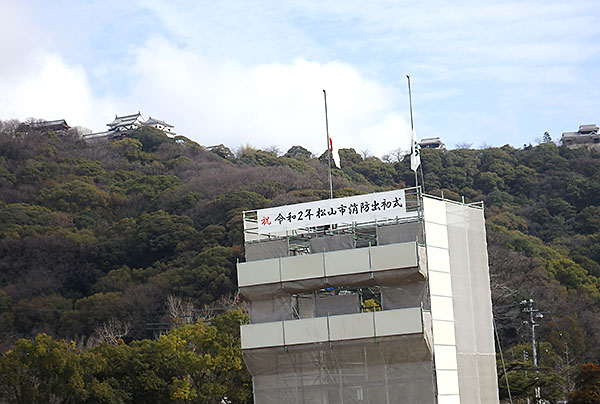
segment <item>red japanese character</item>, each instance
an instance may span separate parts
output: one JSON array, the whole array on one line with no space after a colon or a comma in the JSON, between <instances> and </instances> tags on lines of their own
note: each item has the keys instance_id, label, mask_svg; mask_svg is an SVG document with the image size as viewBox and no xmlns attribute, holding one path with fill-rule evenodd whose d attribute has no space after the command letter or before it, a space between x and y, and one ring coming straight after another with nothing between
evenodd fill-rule
<instances>
[{"instance_id":1,"label":"red japanese character","mask_svg":"<svg viewBox=\"0 0 600 404\"><path fill-rule=\"evenodd\" d=\"M261 223L263 226L267 225L271 225L271 222L269 216L266 216L261 219Z\"/></svg>"}]
</instances>

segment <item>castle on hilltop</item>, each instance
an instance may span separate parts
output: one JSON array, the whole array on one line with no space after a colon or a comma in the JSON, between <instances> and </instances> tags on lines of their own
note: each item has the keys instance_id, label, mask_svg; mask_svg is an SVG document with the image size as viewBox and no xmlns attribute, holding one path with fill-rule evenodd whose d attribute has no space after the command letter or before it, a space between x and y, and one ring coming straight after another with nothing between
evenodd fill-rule
<instances>
[{"instance_id":1,"label":"castle on hilltop","mask_svg":"<svg viewBox=\"0 0 600 404\"><path fill-rule=\"evenodd\" d=\"M58 120L47 121L45 120L30 120L30 121L21 123L16 129L16 133L39 133L54 132L58 134L64 134L68 132L71 128L63 118Z\"/></svg>"},{"instance_id":2,"label":"castle on hilltop","mask_svg":"<svg viewBox=\"0 0 600 404\"><path fill-rule=\"evenodd\" d=\"M152 127L163 132L170 137L174 137L175 133L173 130L174 126L161 120L150 117L146 120L144 120L139 110L137 114L119 116L115 115L114 121L106 124L109 128L107 131L87 134L83 136L83 140L90 141L111 140L124 137L132 131L141 127Z\"/></svg>"},{"instance_id":3,"label":"castle on hilltop","mask_svg":"<svg viewBox=\"0 0 600 404\"><path fill-rule=\"evenodd\" d=\"M424 138L419 142L419 146L422 148L429 148L441 150L446 151L446 145L441 141L440 137L435 137L433 138Z\"/></svg>"},{"instance_id":4,"label":"castle on hilltop","mask_svg":"<svg viewBox=\"0 0 600 404\"><path fill-rule=\"evenodd\" d=\"M580 125L578 132L565 132L563 133L560 141L562 145L572 149L582 148L586 148L600 151L600 140L599 127L595 124L588 124L584 125Z\"/></svg>"}]
</instances>

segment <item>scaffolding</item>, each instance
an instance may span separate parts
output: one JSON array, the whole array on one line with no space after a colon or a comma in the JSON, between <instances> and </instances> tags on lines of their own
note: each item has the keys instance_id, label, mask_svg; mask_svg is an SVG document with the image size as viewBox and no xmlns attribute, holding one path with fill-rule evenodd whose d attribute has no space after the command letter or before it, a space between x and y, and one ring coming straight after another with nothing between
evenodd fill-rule
<instances>
[{"instance_id":1,"label":"scaffolding","mask_svg":"<svg viewBox=\"0 0 600 404\"><path fill-rule=\"evenodd\" d=\"M242 326L242 353L253 379L255 402L259 404L279 403L310 404L378 403L445 404L463 403L498 404L491 316L491 303L482 206L461 204L420 195L417 187L401 191L405 204L401 213L393 212L364 222L351 220L266 232L258 224L263 211L244 212L246 262L238 264L238 283L241 294L248 300L250 324ZM351 197L331 201L332 205L352 202ZM375 202L390 194L371 194ZM287 210L292 212L300 208L293 205Z\"/></svg>"},{"instance_id":2,"label":"scaffolding","mask_svg":"<svg viewBox=\"0 0 600 404\"><path fill-rule=\"evenodd\" d=\"M378 340L361 340L332 344L326 343L291 346L286 349L264 349L244 352L244 358L253 377L255 402L267 404L283 403L376 404L401 402L396 397L405 397L403 402L420 403L432 403L434 396L431 354L423 339L413 336L384 337ZM407 350L407 345L413 349Z\"/></svg>"}]
</instances>

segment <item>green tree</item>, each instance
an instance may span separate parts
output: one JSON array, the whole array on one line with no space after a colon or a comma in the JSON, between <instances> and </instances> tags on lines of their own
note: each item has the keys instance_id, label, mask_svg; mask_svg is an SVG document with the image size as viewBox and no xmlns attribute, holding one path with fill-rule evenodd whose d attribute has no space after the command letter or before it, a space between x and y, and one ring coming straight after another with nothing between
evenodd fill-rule
<instances>
[{"instance_id":1,"label":"green tree","mask_svg":"<svg viewBox=\"0 0 600 404\"><path fill-rule=\"evenodd\" d=\"M595 404L600 403L600 367L598 364L583 364L575 380L575 391L569 396L569 403L574 404Z\"/></svg>"},{"instance_id":2,"label":"green tree","mask_svg":"<svg viewBox=\"0 0 600 404\"><path fill-rule=\"evenodd\" d=\"M395 176L396 172L390 164L386 164L376 157L369 157L352 166L352 170L360 174L372 183L378 186L385 186L390 187L396 184Z\"/></svg>"},{"instance_id":3,"label":"green tree","mask_svg":"<svg viewBox=\"0 0 600 404\"><path fill-rule=\"evenodd\" d=\"M132 265L141 266L146 266L160 259L168 259L174 255L179 244L185 241L196 237L197 232L192 226L192 222L188 217L171 215L163 211L157 211L149 214L143 213L137 221L133 236L133 244L128 247L132 255Z\"/></svg>"},{"instance_id":4,"label":"green tree","mask_svg":"<svg viewBox=\"0 0 600 404\"><path fill-rule=\"evenodd\" d=\"M538 345L539 359L539 364L537 368L533 364L533 358L531 345L527 344L522 344L516 345L507 350L504 355L506 362L503 367L498 357L498 383L500 391L500 398L508 398L508 390L506 386L506 377L504 373L504 367L508 377L511 394L513 398L526 398L535 396L535 388L539 387L543 398L553 400L564 396L565 392L560 388L563 386L562 377L555 369L556 362L559 360L550 343L543 342Z\"/></svg>"},{"instance_id":5,"label":"green tree","mask_svg":"<svg viewBox=\"0 0 600 404\"><path fill-rule=\"evenodd\" d=\"M174 261L166 272L157 275L155 279L161 279L169 283L173 293L184 298L192 298L196 304L201 305L209 304L221 296L233 293L235 289L235 282L233 278L236 260L240 258L241 250L235 248L218 246L209 248L192 258L182 257L178 260Z\"/></svg>"},{"instance_id":6,"label":"green tree","mask_svg":"<svg viewBox=\"0 0 600 404\"><path fill-rule=\"evenodd\" d=\"M53 209L69 212L77 212L83 210L90 210L106 208L108 200L108 194L100 189L95 184L76 179L72 181L41 190L39 199L42 204Z\"/></svg>"},{"instance_id":7,"label":"green tree","mask_svg":"<svg viewBox=\"0 0 600 404\"><path fill-rule=\"evenodd\" d=\"M135 341L128 345L112 345L102 344L92 349L93 353L105 359L107 363L105 370L96 376L100 380L105 380L126 398L125 403L161 403L172 402L211 403L220 404L225 397L236 403L250 403L252 399L251 388L251 379L244 366L239 345L239 324L247 318L235 309L218 317L213 320L214 325L207 325L202 323L183 325L160 336L157 341L147 340Z\"/></svg>"},{"instance_id":8,"label":"green tree","mask_svg":"<svg viewBox=\"0 0 600 404\"><path fill-rule=\"evenodd\" d=\"M285 154L284 156L287 157L294 158L309 159L312 157L312 153L308 150L301 146L292 146Z\"/></svg>"},{"instance_id":9,"label":"green tree","mask_svg":"<svg viewBox=\"0 0 600 404\"><path fill-rule=\"evenodd\" d=\"M70 403L77 403L84 402L87 397L81 366L76 356L71 354L69 345L64 341L57 341L45 334L39 334L33 341L22 339L17 342L13 349L4 354L0 362L0 398L11 404L40 403L51 403L55 402Z\"/></svg>"},{"instance_id":10,"label":"green tree","mask_svg":"<svg viewBox=\"0 0 600 404\"><path fill-rule=\"evenodd\" d=\"M345 168L347 167L351 167L356 164L360 163L363 159L361 155L356 152L354 148L349 148L345 149L343 148L338 150L340 161L341 166ZM326 154L325 157L326 159Z\"/></svg>"},{"instance_id":11,"label":"green tree","mask_svg":"<svg viewBox=\"0 0 600 404\"><path fill-rule=\"evenodd\" d=\"M600 232L600 206L587 206L577 215L576 219L578 228L584 233L596 233Z\"/></svg>"},{"instance_id":12,"label":"green tree","mask_svg":"<svg viewBox=\"0 0 600 404\"><path fill-rule=\"evenodd\" d=\"M121 302L121 298L122 294L118 292L108 292L106 293L97 293L77 300L74 305L74 310L65 313L62 319L64 326L66 335L76 335L81 332L84 335L91 335L96 327L114 317L119 317L122 311Z\"/></svg>"},{"instance_id":13,"label":"green tree","mask_svg":"<svg viewBox=\"0 0 600 404\"><path fill-rule=\"evenodd\" d=\"M545 143L551 143L552 141L552 139L549 132L547 131L543 133L542 142Z\"/></svg>"},{"instance_id":14,"label":"green tree","mask_svg":"<svg viewBox=\"0 0 600 404\"><path fill-rule=\"evenodd\" d=\"M150 127L142 127L137 129L129 134L129 138L133 139L137 139L142 145L142 151L147 153L154 152L164 143L174 142L173 140L160 130Z\"/></svg>"},{"instance_id":15,"label":"green tree","mask_svg":"<svg viewBox=\"0 0 600 404\"><path fill-rule=\"evenodd\" d=\"M589 293L590 296L597 300L600 300L600 293L598 289L598 280L595 276L590 276L585 269L573 261L567 258L549 260L547 264L547 269L560 283L568 288L575 289Z\"/></svg>"}]
</instances>

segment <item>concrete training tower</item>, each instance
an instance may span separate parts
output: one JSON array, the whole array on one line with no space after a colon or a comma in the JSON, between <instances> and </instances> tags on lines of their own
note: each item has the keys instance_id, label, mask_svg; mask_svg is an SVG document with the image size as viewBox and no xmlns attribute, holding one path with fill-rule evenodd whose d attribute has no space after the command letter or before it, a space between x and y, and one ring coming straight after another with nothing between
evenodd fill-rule
<instances>
[{"instance_id":1,"label":"concrete training tower","mask_svg":"<svg viewBox=\"0 0 600 404\"><path fill-rule=\"evenodd\" d=\"M244 212L246 262L237 265L239 290L249 302L250 324L241 326L242 351L253 380L255 404L333 404L366 403L455 404L498 404L498 395L489 276L483 208L482 204L462 204L420 194L419 188L404 189Z\"/></svg>"}]
</instances>

